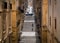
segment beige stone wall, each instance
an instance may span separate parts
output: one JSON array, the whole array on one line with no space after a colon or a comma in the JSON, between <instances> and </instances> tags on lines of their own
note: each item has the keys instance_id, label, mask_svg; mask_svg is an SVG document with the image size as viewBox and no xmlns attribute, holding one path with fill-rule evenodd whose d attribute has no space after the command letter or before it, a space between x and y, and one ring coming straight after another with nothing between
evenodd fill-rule
<instances>
[{"instance_id":1,"label":"beige stone wall","mask_svg":"<svg viewBox=\"0 0 60 43\"><path fill-rule=\"evenodd\" d=\"M43 0L42 3L42 43L47 43L47 24L48 20L47 22L48 18L48 0Z\"/></svg>"},{"instance_id":2,"label":"beige stone wall","mask_svg":"<svg viewBox=\"0 0 60 43\"><path fill-rule=\"evenodd\" d=\"M14 0L12 0L12 10L11 15L12 13L11 17L12 21L12 33L13 31L12 38L12 43L18 43L18 37L17 34L18 36L17 30L17 28L16 24L17 18L16 19L17 15L16 17L17 13L16 5L16 1Z\"/></svg>"},{"instance_id":3,"label":"beige stone wall","mask_svg":"<svg viewBox=\"0 0 60 43\"><path fill-rule=\"evenodd\" d=\"M48 5L49 6L48 11L48 27L47 38L47 43L54 43L53 40L54 40L53 37L53 31L52 26L53 28L52 23L53 19L52 14L52 7L53 9L52 4L52 0L51 1L50 3L50 0L49 0Z\"/></svg>"},{"instance_id":4,"label":"beige stone wall","mask_svg":"<svg viewBox=\"0 0 60 43\"><path fill-rule=\"evenodd\" d=\"M22 28L18 26L17 28L17 23L20 19L20 24L22 24L22 22L21 22L23 18L21 17L23 17L22 13L18 10L15 8L17 8L16 5L16 1L14 0L12 0L12 10L11 15L12 13L11 17L12 21L12 32L13 30L12 38L13 36L12 41L14 43L18 43L19 36L20 34L19 33L21 29ZM23 3L19 3L19 6L22 7L20 5ZM19 1L20 1L21 0L19 0Z\"/></svg>"},{"instance_id":5,"label":"beige stone wall","mask_svg":"<svg viewBox=\"0 0 60 43\"><path fill-rule=\"evenodd\" d=\"M0 41L2 41L2 17L0 12Z\"/></svg>"},{"instance_id":6,"label":"beige stone wall","mask_svg":"<svg viewBox=\"0 0 60 43\"><path fill-rule=\"evenodd\" d=\"M24 16L21 13L18 14L19 11L18 10L17 8L18 6L17 4L19 4L19 3L17 3L19 0L18 1L17 0L4 0L4 1L3 0L0 0L0 41L2 39L2 42L4 43L4 42L9 43L9 41L12 43L18 43L18 39L19 37L18 37L18 34L21 35L18 33L18 31L21 32L17 29L18 27L17 27L16 23L17 24L17 22L19 19L22 20L20 21L22 25L22 22L21 21L23 21L23 18ZM3 6L2 6L5 1L7 3L7 9L3 9ZM9 8L9 5L12 4L12 9ZM10 37L10 40L9 40ZM10 1L10 3L9 2ZM16 1L17 1L17 2ZM20 29L20 28L19 28ZM13 34L12 33L13 33Z\"/></svg>"},{"instance_id":7,"label":"beige stone wall","mask_svg":"<svg viewBox=\"0 0 60 43\"><path fill-rule=\"evenodd\" d=\"M45 25L47 25L47 21L48 9L48 0L43 0L42 3L42 26Z\"/></svg>"},{"instance_id":8,"label":"beige stone wall","mask_svg":"<svg viewBox=\"0 0 60 43\"><path fill-rule=\"evenodd\" d=\"M60 16L60 7L59 3L60 5L60 0L56 0L56 2L54 4L54 19L56 19L56 28L54 28L54 35L57 39L60 43L60 18L59 20Z\"/></svg>"},{"instance_id":9,"label":"beige stone wall","mask_svg":"<svg viewBox=\"0 0 60 43\"><path fill-rule=\"evenodd\" d=\"M3 11L2 6L2 0L0 0L0 43L2 40L2 9Z\"/></svg>"},{"instance_id":10,"label":"beige stone wall","mask_svg":"<svg viewBox=\"0 0 60 43\"><path fill-rule=\"evenodd\" d=\"M50 31L49 35L51 32L52 36L50 36L52 39L53 40L52 43L59 43L60 41L60 36L59 38L60 34L60 25L59 27L60 23L59 25L60 21L60 18L59 20L60 16L60 5L59 4L60 0L51 0L51 5L49 1L49 14L48 12L49 16L47 16L50 17L51 15L51 21L49 19L49 17L48 20L49 20L48 25L49 23L48 28L49 32ZM50 27L50 21L51 22L51 25ZM50 40L49 37L48 39Z\"/></svg>"}]
</instances>

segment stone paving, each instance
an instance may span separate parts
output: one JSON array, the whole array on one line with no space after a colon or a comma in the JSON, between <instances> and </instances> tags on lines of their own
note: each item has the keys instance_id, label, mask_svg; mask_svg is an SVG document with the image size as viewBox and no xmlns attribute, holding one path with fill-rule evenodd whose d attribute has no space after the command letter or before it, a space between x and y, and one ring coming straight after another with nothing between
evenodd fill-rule
<instances>
[{"instance_id":1,"label":"stone paving","mask_svg":"<svg viewBox=\"0 0 60 43\"><path fill-rule=\"evenodd\" d=\"M20 39L21 39L20 42L21 43L40 43L40 41L38 37L38 33L34 30L36 29L35 23L34 16L26 16L25 18L23 27L22 32Z\"/></svg>"}]
</instances>

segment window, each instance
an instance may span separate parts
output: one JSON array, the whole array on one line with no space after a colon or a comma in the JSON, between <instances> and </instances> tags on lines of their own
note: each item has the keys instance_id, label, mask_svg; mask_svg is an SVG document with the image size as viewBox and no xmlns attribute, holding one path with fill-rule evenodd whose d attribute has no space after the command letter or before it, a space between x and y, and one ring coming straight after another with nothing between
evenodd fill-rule
<instances>
[{"instance_id":1,"label":"window","mask_svg":"<svg viewBox=\"0 0 60 43\"><path fill-rule=\"evenodd\" d=\"M49 0L49 4L51 5L51 0Z\"/></svg>"},{"instance_id":2,"label":"window","mask_svg":"<svg viewBox=\"0 0 60 43\"><path fill-rule=\"evenodd\" d=\"M17 23L17 28L19 26L20 22L20 20L18 20Z\"/></svg>"},{"instance_id":3,"label":"window","mask_svg":"<svg viewBox=\"0 0 60 43\"><path fill-rule=\"evenodd\" d=\"M12 4L10 2L10 9L12 9Z\"/></svg>"},{"instance_id":4,"label":"window","mask_svg":"<svg viewBox=\"0 0 60 43\"><path fill-rule=\"evenodd\" d=\"M56 25L57 21L55 17L55 30L57 28Z\"/></svg>"},{"instance_id":5,"label":"window","mask_svg":"<svg viewBox=\"0 0 60 43\"><path fill-rule=\"evenodd\" d=\"M51 39L50 42L51 43Z\"/></svg>"},{"instance_id":6,"label":"window","mask_svg":"<svg viewBox=\"0 0 60 43\"><path fill-rule=\"evenodd\" d=\"M51 25L51 15L50 17L50 27Z\"/></svg>"},{"instance_id":7,"label":"window","mask_svg":"<svg viewBox=\"0 0 60 43\"><path fill-rule=\"evenodd\" d=\"M4 40L4 43L6 43L6 40Z\"/></svg>"},{"instance_id":8,"label":"window","mask_svg":"<svg viewBox=\"0 0 60 43\"><path fill-rule=\"evenodd\" d=\"M4 2L3 4L3 8L6 9L7 9L7 2Z\"/></svg>"},{"instance_id":9,"label":"window","mask_svg":"<svg viewBox=\"0 0 60 43\"><path fill-rule=\"evenodd\" d=\"M58 0L54 0L54 4L56 5L57 1Z\"/></svg>"},{"instance_id":10,"label":"window","mask_svg":"<svg viewBox=\"0 0 60 43\"><path fill-rule=\"evenodd\" d=\"M23 9L20 7L18 7L18 10L22 13L24 13L24 9Z\"/></svg>"}]
</instances>

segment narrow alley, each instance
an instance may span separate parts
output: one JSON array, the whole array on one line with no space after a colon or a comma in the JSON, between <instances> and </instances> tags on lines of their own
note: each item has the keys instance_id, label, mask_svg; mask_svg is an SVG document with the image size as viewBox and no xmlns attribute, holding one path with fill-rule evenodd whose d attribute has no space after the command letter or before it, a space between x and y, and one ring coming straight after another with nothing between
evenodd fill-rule
<instances>
[{"instance_id":1,"label":"narrow alley","mask_svg":"<svg viewBox=\"0 0 60 43\"><path fill-rule=\"evenodd\" d=\"M59 20L60 16L60 0L0 0L0 43L60 43L60 18Z\"/></svg>"}]
</instances>

